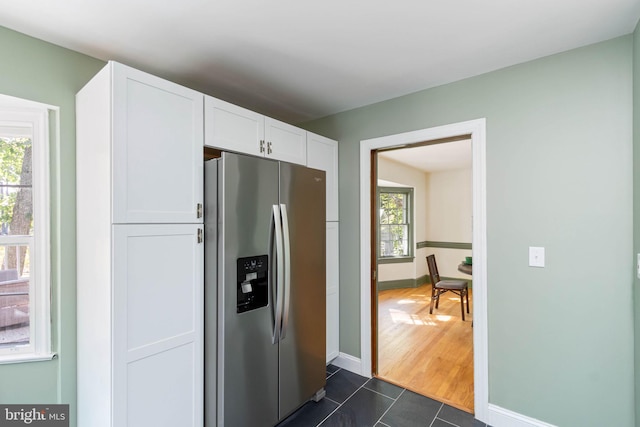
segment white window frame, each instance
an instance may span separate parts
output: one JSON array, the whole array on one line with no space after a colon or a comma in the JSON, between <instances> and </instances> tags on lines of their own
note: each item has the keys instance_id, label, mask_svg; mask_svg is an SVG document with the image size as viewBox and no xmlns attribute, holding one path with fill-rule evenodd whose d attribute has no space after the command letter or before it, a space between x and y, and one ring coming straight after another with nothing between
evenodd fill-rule
<instances>
[{"instance_id":1,"label":"white window frame","mask_svg":"<svg viewBox=\"0 0 640 427\"><path fill-rule=\"evenodd\" d=\"M23 244L30 242L30 341L28 345L22 345L0 349L0 364L44 360L51 360L54 356L51 345L51 307L50 228L50 182L49 149L50 142L49 113L54 107L3 95L0 95L0 127L19 128L30 128L32 143L32 167L33 171L32 182L34 223L33 236L0 236L0 242Z\"/></svg>"}]
</instances>

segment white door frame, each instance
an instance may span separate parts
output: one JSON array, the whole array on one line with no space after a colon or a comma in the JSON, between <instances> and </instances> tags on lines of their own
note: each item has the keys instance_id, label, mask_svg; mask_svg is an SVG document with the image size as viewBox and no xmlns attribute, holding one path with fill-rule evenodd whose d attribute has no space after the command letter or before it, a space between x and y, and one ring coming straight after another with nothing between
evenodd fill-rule
<instances>
[{"instance_id":1,"label":"white door frame","mask_svg":"<svg viewBox=\"0 0 640 427\"><path fill-rule=\"evenodd\" d=\"M474 395L475 417L482 421L487 420L488 410L488 343L487 304L486 231L486 118L474 120L360 141L360 221L361 333L361 375L368 377L372 376L371 331L371 238L370 209L371 151L383 148L395 147L432 140L470 134L472 142L473 210L473 239L472 254L474 262L473 271L473 297Z\"/></svg>"}]
</instances>

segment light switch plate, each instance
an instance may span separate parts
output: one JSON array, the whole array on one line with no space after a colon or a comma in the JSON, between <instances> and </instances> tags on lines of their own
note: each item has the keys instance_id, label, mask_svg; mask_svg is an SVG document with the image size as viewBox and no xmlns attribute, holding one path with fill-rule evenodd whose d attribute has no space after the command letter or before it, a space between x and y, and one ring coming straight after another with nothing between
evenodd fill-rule
<instances>
[{"instance_id":1,"label":"light switch plate","mask_svg":"<svg viewBox=\"0 0 640 427\"><path fill-rule=\"evenodd\" d=\"M545 247L529 247L529 266L534 267L545 267Z\"/></svg>"}]
</instances>

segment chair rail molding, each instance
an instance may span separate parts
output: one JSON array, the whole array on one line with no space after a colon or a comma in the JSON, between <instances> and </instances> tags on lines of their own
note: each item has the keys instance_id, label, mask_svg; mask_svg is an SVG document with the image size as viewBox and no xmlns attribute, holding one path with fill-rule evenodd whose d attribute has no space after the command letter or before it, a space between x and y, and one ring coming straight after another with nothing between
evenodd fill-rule
<instances>
[{"instance_id":1,"label":"chair rail molding","mask_svg":"<svg viewBox=\"0 0 640 427\"><path fill-rule=\"evenodd\" d=\"M472 250L472 243L458 242L450 242L428 241L422 241L416 243L416 249L427 248L427 247L438 248L455 249L459 249Z\"/></svg>"},{"instance_id":2,"label":"chair rail molding","mask_svg":"<svg viewBox=\"0 0 640 427\"><path fill-rule=\"evenodd\" d=\"M473 245L472 254L474 262L473 276L474 290L474 329L473 333L474 351L474 396L475 417L484 422L488 422L488 346L486 252L486 118L473 120L360 141L360 273L361 287L360 374L367 377L372 376L371 331L371 292L370 283L371 275L370 256L371 252L370 209L371 204L370 185L371 167L370 160L371 152L377 149L394 147L464 135L469 135L472 142L473 188Z\"/></svg>"}]
</instances>

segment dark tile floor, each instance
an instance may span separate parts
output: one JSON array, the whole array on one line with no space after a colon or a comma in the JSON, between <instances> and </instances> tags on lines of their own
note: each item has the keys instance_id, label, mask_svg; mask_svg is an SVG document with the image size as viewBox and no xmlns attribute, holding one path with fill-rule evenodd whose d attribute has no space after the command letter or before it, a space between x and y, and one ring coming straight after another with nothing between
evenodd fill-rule
<instances>
[{"instance_id":1,"label":"dark tile floor","mask_svg":"<svg viewBox=\"0 0 640 427\"><path fill-rule=\"evenodd\" d=\"M316 426L331 427L450 427L488 427L486 424L474 419L472 415L434 400L377 379L369 379L329 364L327 371L326 397L317 403L308 402L276 427L312 427Z\"/></svg>"}]
</instances>

